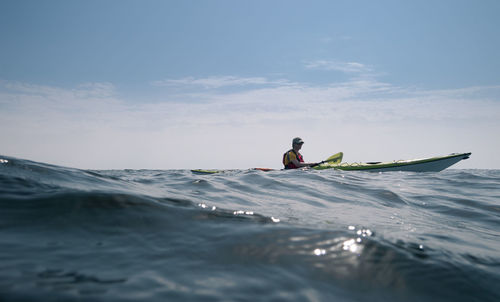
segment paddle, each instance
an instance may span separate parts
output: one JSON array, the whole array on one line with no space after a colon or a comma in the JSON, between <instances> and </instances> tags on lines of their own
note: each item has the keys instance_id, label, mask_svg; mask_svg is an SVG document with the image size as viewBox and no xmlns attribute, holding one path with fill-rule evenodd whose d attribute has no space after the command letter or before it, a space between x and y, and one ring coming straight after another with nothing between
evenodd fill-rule
<instances>
[{"instance_id":1,"label":"paddle","mask_svg":"<svg viewBox=\"0 0 500 302\"><path fill-rule=\"evenodd\" d=\"M330 162L334 164L340 164L343 158L343 152L339 152L331 156L326 160L323 162Z\"/></svg>"},{"instance_id":2,"label":"paddle","mask_svg":"<svg viewBox=\"0 0 500 302\"><path fill-rule=\"evenodd\" d=\"M325 160L315 165L310 166L313 167L315 167L324 163L327 163L340 164L342 160L343 156L343 152L339 152L331 156Z\"/></svg>"}]
</instances>

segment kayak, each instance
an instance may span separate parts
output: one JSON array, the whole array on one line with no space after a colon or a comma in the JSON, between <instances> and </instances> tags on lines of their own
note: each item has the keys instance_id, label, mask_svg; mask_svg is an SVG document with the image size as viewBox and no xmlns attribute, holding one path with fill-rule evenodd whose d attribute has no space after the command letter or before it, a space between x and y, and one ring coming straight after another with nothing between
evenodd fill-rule
<instances>
[{"instance_id":1,"label":"kayak","mask_svg":"<svg viewBox=\"0 0 500 302\"><path fill-rule=\"evenodd\" d=\"M423 172L439 172L449 167L462 160L468 159L472 153L468 153L455 153L445 156L440 156L428 158L407 160L400 160L389 162L378 162L356 163L343 163L337 164L325 163L312 168L314 169L320 170L327 169L337 169L347 171L364 171L377 172L400 171Z\"/></svg>"},{"instance_id":2,"label":"kayak","mask_svg":"<svg viewBox=\"0 0 500 302\"><path fill-rule=\"evenodd\" d=\"M340 152L330 157L322 163L311 168L317 170L334 169L348 171L358 171L381 172L399 171L422 172L439 172L457 163L470 157L471 153L454 153L449 155L418 159L406 160L400 160L389 162L344 163L340 163L344 153ZM213 174L230 171L235 171L233 170L209 170L197 169L195 170L191 170L192 173L199 174ZM264 168L254 168L249 170L270 171L274 171L274 169Z\"/></svg>"}]
</instances>

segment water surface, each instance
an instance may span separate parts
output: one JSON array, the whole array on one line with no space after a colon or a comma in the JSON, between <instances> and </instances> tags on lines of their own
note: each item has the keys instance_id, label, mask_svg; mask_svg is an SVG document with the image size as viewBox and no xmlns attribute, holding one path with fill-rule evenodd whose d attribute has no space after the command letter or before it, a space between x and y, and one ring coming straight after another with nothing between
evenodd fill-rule
<instances>
[{"instance_id":1,"label":"water surface","mask_svg":"<svg viewBox=\"0 0 500 302\"><path fill-rule=\"evenodd\" d=\"M5 301L379 301L500 301L500 170L447 170L437 173L390 172L386 173L351 172L332 170L314 171L270 171L239 170L210 175L196 175L187 170L126 170L96 171L72 169L8 157L0 157L0 300Z\"/></svg>"}]
</instances>

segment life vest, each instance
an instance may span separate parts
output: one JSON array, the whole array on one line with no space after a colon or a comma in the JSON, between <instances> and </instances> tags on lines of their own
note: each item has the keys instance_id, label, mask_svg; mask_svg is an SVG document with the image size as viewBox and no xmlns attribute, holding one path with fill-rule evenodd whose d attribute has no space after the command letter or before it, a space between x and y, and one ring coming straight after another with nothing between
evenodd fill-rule
<instances>
[{"instance_id":1,"label":"life vest","mask_svg":"<svg viewBox=\"0 0 500 302\"><path fill-rule=\"evenodd\" d=\"M295 169L299 168L291 161L290 156L290 152L292 152L296 155L295 156L299 162L304 162L303 158L301 154L296 152L294 149L292 149L283 154L283 164L286 170L287 169Z\"/></svg>"}]
</instances>

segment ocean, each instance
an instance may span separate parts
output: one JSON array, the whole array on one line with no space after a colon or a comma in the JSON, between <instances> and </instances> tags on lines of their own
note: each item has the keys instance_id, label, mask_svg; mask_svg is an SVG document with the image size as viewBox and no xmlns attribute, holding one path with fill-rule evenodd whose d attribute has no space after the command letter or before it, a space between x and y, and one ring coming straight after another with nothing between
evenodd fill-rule
<instances>
[{"instance_id":1,"label":"ocean","mask_svg":"<svg viewBox=\"0 0 500 302\"><path fill-rule=\"evenodd\" d=\"M209 175L197 175L188 170L80 170L0 155L0 301L411 301L500 301L500 170L470 170L450 169L436 173L395 172L379 173L326 170L297 170L277 171L235 170Z\"/></svg>"}]
</instances>

